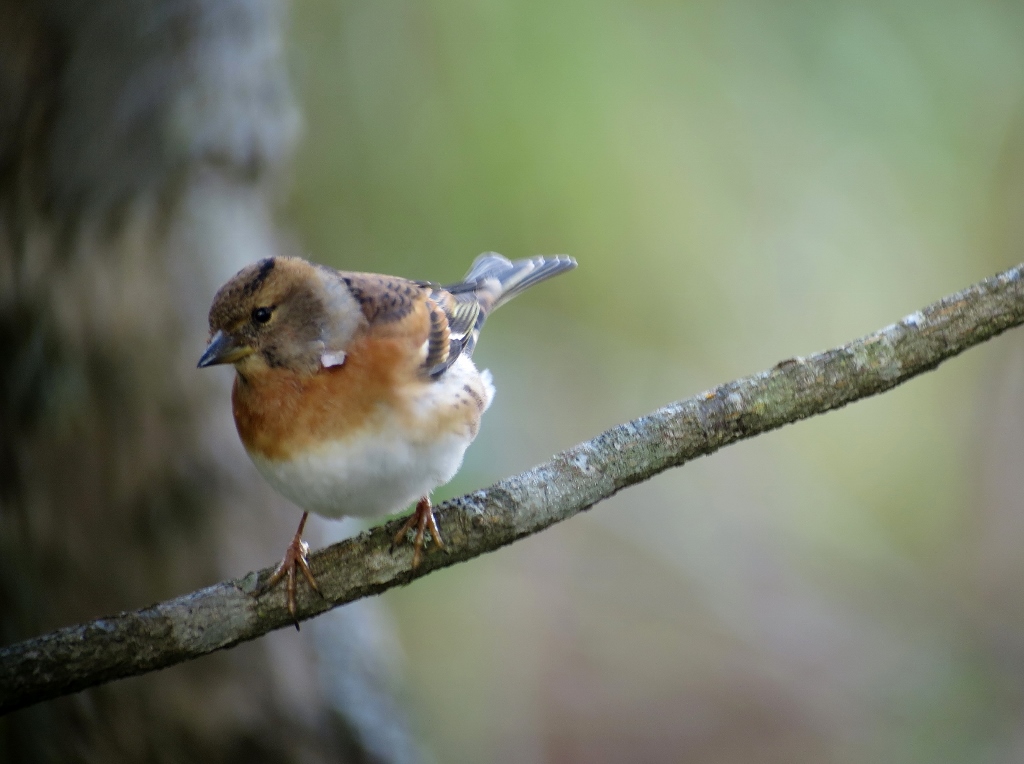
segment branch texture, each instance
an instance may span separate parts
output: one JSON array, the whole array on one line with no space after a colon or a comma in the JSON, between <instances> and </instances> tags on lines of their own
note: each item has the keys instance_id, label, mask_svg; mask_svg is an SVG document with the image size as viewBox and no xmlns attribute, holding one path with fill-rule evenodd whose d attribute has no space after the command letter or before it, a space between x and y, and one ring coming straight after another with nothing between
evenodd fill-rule
<instances>
[{"instance_id":1,"label":"branch texture","mask_svg":"<svg viewBox=\"0 0 1024 764\"><path fill-rule=\"evenodd\" d=\"M299 586L299 618L305 619L514 542L585 510L623 488L735 442L887 390L1024 321L1024 263L911 314L899 322L843 346L804 358L795 356L757 374L732 381L609 430L552 458L546 463L480 491L443 503L436 511L447 545L447 554L429 553L415 571L410 569L411 553L408 544L391 553L388 546L401 521L395 520L313 554L310 561L324 595L321 600L304 585ZM250 640L291 624L282 586L256 599L251 592L272 573L270 568L161 603L64 629L0 649L0 714L112 680L160 669Z\"/></svg>"}]
</instances>

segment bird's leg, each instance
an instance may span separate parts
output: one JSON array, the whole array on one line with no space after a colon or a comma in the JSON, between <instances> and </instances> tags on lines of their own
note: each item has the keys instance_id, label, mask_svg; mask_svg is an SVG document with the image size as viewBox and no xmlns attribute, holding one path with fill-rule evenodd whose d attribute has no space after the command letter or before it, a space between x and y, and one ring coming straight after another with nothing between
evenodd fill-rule
<instances>
[{"instance_id":1,"label":"bird's leg","mask_svg":"<svg viewBox=\"0 0 1024 764\"><path fill-rule=\"evenodd\" d=\"M308 516L308 512L304 512L295 535L287 548L283 559L275 571L263 586L256 590L255 596L259 596L275 586L286 576L287 604L288 610L298 628L296 600L296 569L300 570L312 589L322 596L308 563L308 544L301 539Z\"/></svg>"},{"instance_id":2,"label":"bird's leg","mask_svg":"<svg viewBox=\"0 0 1024 764\"><path fill-rule=\"evenodd\" d=\"M444 545L440 535L438 526L432 510L432 506L429 497L423 496L417 504L416 508L396 535L392 546L399 544L405 538L407 531L416 526L416 532L413 543L413 554L412 567L415 568L419 565L426 531L429 527L430 534L438 548L443 549Z\"/></svg>"}]
</instances>

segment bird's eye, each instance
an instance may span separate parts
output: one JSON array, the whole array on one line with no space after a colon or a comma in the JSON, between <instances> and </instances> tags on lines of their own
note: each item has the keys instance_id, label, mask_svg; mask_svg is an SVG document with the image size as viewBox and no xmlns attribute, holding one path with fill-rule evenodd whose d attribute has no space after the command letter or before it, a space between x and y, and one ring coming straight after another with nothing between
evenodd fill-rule
<instances>
[{"instance_id":1,"label":"bird's eye","mask_svg":"<svg viewBox=\"0 0 1024 764\"><path fill-rule=\"evenodd\" d=\"M252 319L255 323L264 324L270 320L272 313L272 308L268 307L258 307L252 311Z\"/></svg>"}]
</instances>

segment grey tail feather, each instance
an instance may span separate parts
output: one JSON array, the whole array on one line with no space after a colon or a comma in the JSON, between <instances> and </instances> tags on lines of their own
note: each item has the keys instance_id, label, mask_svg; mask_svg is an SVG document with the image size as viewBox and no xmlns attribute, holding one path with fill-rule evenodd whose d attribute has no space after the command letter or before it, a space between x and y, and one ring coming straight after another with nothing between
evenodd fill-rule
<instances>
[{"instance_id":1,"label":"grey tail feather","mask_svg":"<svg viewBox=\"0 0 1024 764\"><path fill-rule=\"evenodd\" d=\"M455 296L457 302L472 301L479 306L473 326L460 338L456 338L460 346L453 352L450 344L448 361L430 373L434 378L443 373L460 354L468 357L472 354L487 316L495 309L535 284L576 267L577 263L572 257L561 255L548 257L538 256L533 258L511 261L499 254L488 252L477 257L462 282L441 287Z\"/></svg>"},{"instance_id":2,"label":"grey tail feather","mask_svg":"<svg viewBox=\"0 0 1024 764\"><path fill-rule=\"evenodd\" d=\"M480 255L474 261L462 284L455 286L456 291L471 291L476 292L484 314L488 314L530 287L552 277L576 267L577 263L573 258L563 255L546 257L542 256L512 261L497 253L489 252Z\"/></svg>"}]
</instances>

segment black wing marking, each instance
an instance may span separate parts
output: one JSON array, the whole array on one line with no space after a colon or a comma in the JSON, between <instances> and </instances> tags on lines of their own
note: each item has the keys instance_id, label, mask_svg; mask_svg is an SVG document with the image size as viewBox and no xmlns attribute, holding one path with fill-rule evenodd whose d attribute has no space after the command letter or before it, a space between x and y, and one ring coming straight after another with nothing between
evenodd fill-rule
<instances>
[{"instance_id":1,"label":"black wing marking","mask_svg":"<svg viewBox=\"0 0 1024 764\"><path fill-rule=\"evenodd\" d=\"M452 346L448 319L446 313L435 302L430 301L430 332L427 344L427 354L422 366L432 378L439 375L450 366L454 359L450 359Z\"/></svg>"},{"instance_id":2,"label":"black wing marking","mask_svg":"<svg viewBox=\"0 0 1024 764\"><path fill-rule=\"evenodd\" d=\"M457 294L435 287L430 296L431 312L431 333L428 342L428 349L424 367L431 378L439 378L463 353L470 354L475 344L480 316L480 306L475 294L471 292Z\"/></svg>"}]
</instances>

